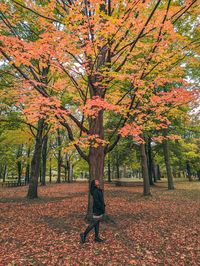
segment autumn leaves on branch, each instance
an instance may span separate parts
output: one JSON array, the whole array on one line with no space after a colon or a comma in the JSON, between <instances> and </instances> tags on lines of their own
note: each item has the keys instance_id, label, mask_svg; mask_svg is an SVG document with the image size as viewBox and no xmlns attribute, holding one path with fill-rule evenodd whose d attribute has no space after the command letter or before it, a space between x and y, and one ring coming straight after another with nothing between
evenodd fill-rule
<instances>
[{"instance_id":1,"label":"autumn leaves on branch","mask_svg":"<svg viewBox=\"0 0 200 266\"><path fill-rule=\"evenodd\" d=\"M156 130L155 140L163 141L162 129L170 126L170 117L176 109L194 100L193 91L188 91L184 76L184 63L193 56L199 44L199 39L184 33L179 24L191 20L195 28L197 13L197 1L154 1L150 0L142 1L121 1L117 0L109 1L94 0L86 1L65 1L59 0L45 1L40 5L33 1L27 1L10 0L0 2L0 23L1 29L0 44L1 60L8 66L8 70L15 80L15 90L9 89L8 93L11 94L29 122L36 123L40 119L44 119L46 124L52 124L52 131L61 125L66 128L69 138L73 143L81 156L89 163L91 178L94 178L94 167L98 168L96 177L102 180L105 154L112 150L117 144L121 137L132 136L135 141L143 144L146 131ZM104 125L115 115L119 116L117 126L109 129L105 138ZM98 166L96 160L102 160Z\"/></svg>"}]
</instances>

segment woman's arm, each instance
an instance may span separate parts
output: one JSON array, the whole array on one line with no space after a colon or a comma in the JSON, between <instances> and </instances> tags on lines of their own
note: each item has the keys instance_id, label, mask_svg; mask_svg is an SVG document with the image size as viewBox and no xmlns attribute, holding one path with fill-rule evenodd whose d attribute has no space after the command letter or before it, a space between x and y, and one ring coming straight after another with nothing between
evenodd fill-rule
<instances>
[{"instance_id":1,"label":"woman's arm","mask_svg":"<svg viewBox=\"0 0 200 266\"><path fill-rule=\"evenodd\" d=\"M105 206L106 206L104 201L103 192L102 190L98 190L99 201L101 202L101 208L104 212L105 210Z\"/></svg>"},{"instance_id":2,"label":"woman's arm","mask_svg":"<svg viewBox=\"0 0 200 266\"><path fill-rule=\"evenodd\" d=\"M94 203L97 208L98 209L103 210L102 206L102 202L100 192L98 189L95 189L93 193L93 195Z\"/></svg>"}]
</instances>

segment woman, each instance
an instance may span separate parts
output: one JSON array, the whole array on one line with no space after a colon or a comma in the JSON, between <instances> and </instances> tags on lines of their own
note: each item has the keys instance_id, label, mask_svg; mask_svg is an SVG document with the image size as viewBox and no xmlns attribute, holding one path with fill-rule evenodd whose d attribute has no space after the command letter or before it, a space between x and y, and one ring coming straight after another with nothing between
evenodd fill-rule
<instances>
[{"instance_id":1,"label":"woman","mask_svg":"<svg viewBox=\"0 0 200 266\"><path fill-rule=\"evenodd\" d=\"M103 194L102 190L100 188L100 184L99 180L95 179L96 180L92 180L90 188L90 192L93 197L93 219L87 228L86 228L85 232L80 234L81 242L81 243L85 243L87 234L94 228L95 230L95 239L94 237L95 242L100 242L104 241L100 238L99 237L99 225L101 218L102 220L103 215L105 212L105 206Z\"/></svg>"}]
</instances>

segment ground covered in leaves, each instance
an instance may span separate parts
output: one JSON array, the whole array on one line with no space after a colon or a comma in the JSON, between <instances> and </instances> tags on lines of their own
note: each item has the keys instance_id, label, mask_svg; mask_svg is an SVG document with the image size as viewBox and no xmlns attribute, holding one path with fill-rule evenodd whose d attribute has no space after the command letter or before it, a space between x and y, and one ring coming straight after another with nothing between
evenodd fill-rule
<instances>
[{"instance_id":1,"label":"ground covered in leaves","mask_svg":"<svg viewBox=\"0 0 200 266\"><path fill-rule=\"evenodd\" d=\"M152 188L152 197L142 198L142 187L118 187L106 184L105 191L106 210L115 223L101 223L101 236L106 239L104 243L94 243L93 238L93 231L89 236L86 244L79 244L79 233L85 229L87 225L84 220L87 204L87 183L54 184L39 188L40 199L30 201L25 198L27 187L9 188L0 188L0 265L80 265L139 265L157 265L168 265L179 266L200 265L200 182L180 182L176 184L176 191L167 191L166 184L161 183Z\"/></svg>"}]
</instances>

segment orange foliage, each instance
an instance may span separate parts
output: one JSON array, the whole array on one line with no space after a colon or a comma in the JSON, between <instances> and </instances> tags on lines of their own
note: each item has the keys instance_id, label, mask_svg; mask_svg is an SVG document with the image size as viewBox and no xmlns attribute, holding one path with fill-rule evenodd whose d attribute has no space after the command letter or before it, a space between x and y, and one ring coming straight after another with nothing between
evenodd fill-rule
<instances>
[{"instance_id":1,"label":"orange foliage","mask_svg":"<svg viewBox=\"0 0 200 266\"><path fill-rule=\"evenodd\" d=\"M193 96L184 89L173 89L165 93L160 93L158 88L163 88L170 83L182 82L184 75L184 69L181 63L191 59L187 58L188 48L195 49L197 44L175 28L177 19L185 19L184 15L189 9L196 14L196 5L191 1L171 3L173 1L125 1L113 0L110 8L104 0L74 1L69 5L62 1L51 0L40 5L36 2L24 0L1 1L0 10L4 12L10 24L17 26L26 21L27 33L30 37L22 37L10 27L5 27L5 20L0 21L3 30L0 39L1 59L6 59L13 67L27 81L21 83L17 91L17 99L23 108L28 120L35 122L38 117L43 117L52 123L60 119L65 120L71 126L75 123L81 133L91 134L87 118L80 123L82 117L88 116L93 119L97 118L100 110L116 112L127 124L118 130L123 136L131 134L138 138L141 131L148 129L159 129L169 124L166 114L169 109L169 105L174 108L191 100ZM132 116L137 118L134 123L130 122Z\"/></svg>"}]
</instances>

